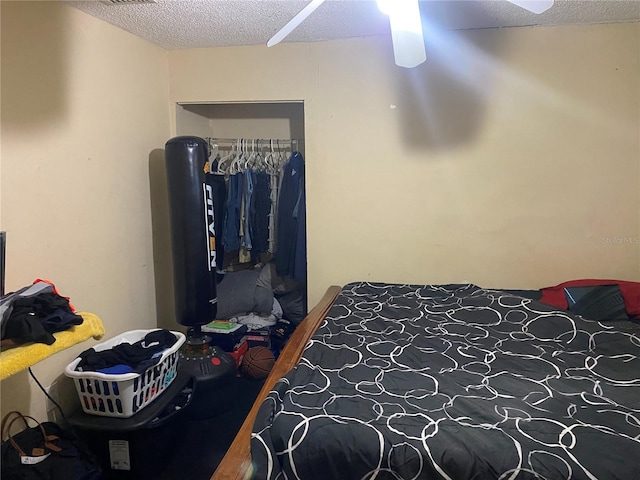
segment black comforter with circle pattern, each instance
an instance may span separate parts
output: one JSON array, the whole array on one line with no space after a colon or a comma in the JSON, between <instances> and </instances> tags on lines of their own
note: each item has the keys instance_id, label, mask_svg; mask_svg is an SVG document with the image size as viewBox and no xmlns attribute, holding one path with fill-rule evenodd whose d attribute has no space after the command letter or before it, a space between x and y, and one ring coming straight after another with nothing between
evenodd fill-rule
<instances>
[{"instance_id":1,"label":"black comforter with circle pattern","mask_svg":"<svg viewBox=\"0 0 640 480\"><path fill-rule=\"evenodd\" d=\"M346 479L639 479L640 471L640 328L633 323L611 325L590 321L533 300L472 285L431 286L355 283L346 285L308 345L298 366L280 380L262 405L255 424L251 442L255 478Z\"/></svg>"}]
</instances>

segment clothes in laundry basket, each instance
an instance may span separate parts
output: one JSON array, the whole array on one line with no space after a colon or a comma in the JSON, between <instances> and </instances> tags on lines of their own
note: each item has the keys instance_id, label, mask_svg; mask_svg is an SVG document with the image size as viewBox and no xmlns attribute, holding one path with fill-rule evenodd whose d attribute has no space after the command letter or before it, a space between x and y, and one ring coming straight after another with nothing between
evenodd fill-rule
<instances>
[{"instance_id":1,"label":"clothes in laundry basket","mask_svg":"<svg viewBox=\"0 0 640 480\"><path fill-rule=\"evenodd\" d=\"M79 371L94 371L107 374L142 373L148 368L158 363L164 351L176 343L177 337L169 330L161 329L150 332L141 340L132 344L122 343L107 350L97 351L92 348L86 350L79 355L81 360L75 369Z\"/></svg>"}]
</instances>

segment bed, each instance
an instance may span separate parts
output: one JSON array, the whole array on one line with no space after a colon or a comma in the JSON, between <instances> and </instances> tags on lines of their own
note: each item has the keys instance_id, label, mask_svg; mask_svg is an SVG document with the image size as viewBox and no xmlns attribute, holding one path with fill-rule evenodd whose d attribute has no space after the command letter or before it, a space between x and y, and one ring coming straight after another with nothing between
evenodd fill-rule
<instances>
[{"instance_id":1,"label":"bed","mask_svg":"<svg viewBox=\"0 0 640 480\"><path fill-rule=\"evenodd\" d=\"M609 323L593 321L512 292L484 289L474 285L405 285L361 282L329 289L321 301L295 331L234 442L212 478L319 479L335 478L354 479L560 479L640 479L640 325L629 321Z\"/></svg>"}]
</instances>

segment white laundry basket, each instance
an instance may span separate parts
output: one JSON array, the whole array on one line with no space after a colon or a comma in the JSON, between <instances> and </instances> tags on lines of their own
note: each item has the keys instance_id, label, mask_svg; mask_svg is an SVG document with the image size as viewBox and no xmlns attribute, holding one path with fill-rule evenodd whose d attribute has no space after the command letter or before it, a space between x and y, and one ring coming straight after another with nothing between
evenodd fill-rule
<instances>
[{"instance_id":1,"label":"white laundry basket","mask_svg":"<svg viewBox=\"0 0 640 480\"><path fill-rule=\"evenodd\" d=\"M178 339L173 346L163 352L159 362L147 369L142 373L108 374L92 371L75 371L82 358L77 358L65 368L65 375L73 379L84 412L88 414L111 417L128 418L149 404L163 392L171 383L176 378L179 350L185 341L185 336L182 332L170 331ZM149 333L157 329L135 330L125 332L120 335L93 347L97 351L104 351L123 343L133 344L141 340Z\"/></svg>"}]
</instances>

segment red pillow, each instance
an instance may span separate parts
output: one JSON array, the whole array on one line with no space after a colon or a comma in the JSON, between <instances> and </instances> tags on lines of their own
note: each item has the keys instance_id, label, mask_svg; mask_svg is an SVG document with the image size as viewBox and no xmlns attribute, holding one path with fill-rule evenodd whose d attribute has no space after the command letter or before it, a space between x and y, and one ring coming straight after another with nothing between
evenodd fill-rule
<instances>
[{"instance_id":1,"label":"red pillow","mask_svg":"<svg viewBox=\"0 0 640 480\"><path fill-rule=\"evenodd\" d=\"M631 317L640 318L640 282L636 282L613 280L586 279L578 280L568 281L552 287L541 288L542 295L541 302L555 306L564 309L568 308L564 290L565 287L585 286L612 285L618 285L624 300L627 312Z\"/></svg>"}]
</instances>

